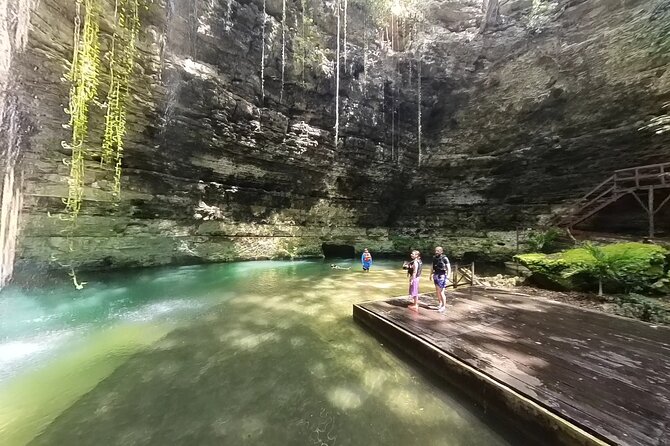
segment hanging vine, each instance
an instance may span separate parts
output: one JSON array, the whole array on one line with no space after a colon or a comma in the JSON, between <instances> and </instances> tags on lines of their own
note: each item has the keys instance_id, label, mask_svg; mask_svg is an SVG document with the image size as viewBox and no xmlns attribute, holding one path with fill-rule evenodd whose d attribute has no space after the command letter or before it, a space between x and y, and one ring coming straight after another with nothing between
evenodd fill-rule
<instances>
[{"instance_id":1,"label":"hanging vine","mask_svg":"<svg viewBox=\"0 0 670 446\"><path fill-rule=\"evenodd\" d=\"M109 55L110 73L110 84L106 103L105 130L103 136L101 159L102 164L114 165L114 179L113 194L116 199L120 199L121 186L122 164L124 145L124 140L126 133L126 106L129 93L129 88L135 62L136 52L136 42L140 28L139 5L138 0L117 0L115 7L115 14L116 26Z\"/></svg>"},{"instance_id":2,"label":"hanging vine","mask_svg":"<svg viewBox=\"0 0 670 446\"><path fill-rule=\"evenodd\" d=\"M261 106L265 105L264 104L265 91L264 88L264 74L265 52L265 44L266 46L265 37L265 30L267 21L266 4L266 0L263 0L263 9L262 32L262 45L260 67L260 73L261 89L262 99Z\"/></svg>"},{"instance_id":3,"label":"hanging vine","mask_svg":"<svg viewBox=\"0 0 670 446\"><path fill-rule=\"evenodd\" d=\"M336 119L334 127L335 133L334 147L337 149L339 140L339 100L340 78L340 38L341 16L341 0L337 0L336 4L337 20L336 55L336 83L335 106L335 117Z\"/></svg>"},{"instance_id":4,"label":"hanging vine","mask_svg":"<svg viewBox=\"0 0 670 446\"><path fill-rule=\"evenodd\" d=\"M66 111L70 117L68 127L71 131L71 142L62 141L61 146L72 151L71 160L63 162L70 166L70 176L68 180L68 195L63 201L70 218L75 221L80 211L83 196L84 166L88 129L90 103L96 98L99 81L99 55L100 51L99 36L99 11L93 0L77 0L75 4L74 37L73 57L67 79L70 83L70 95L68 107ZM83 24L82 26L82 5L84 9Z\"/></svg>"},{"instance_id":5,"label":"hanging vine","mask_svg":"<svg viewBox=\"0 0 670 446\"><path fill-rule=\"evenodd\" d=\"M283 97L285 80L285 61L286 39L285 35L286 33L286 0L282 0L282 22L281 26L282 38L281 64L281 80L280 103L284 102L283 101Z\"/></svg>"},{"instance_id":6,"label":"hanging vine","mask_svg":"<svg viewBox=\"0 0 670 446\"><path fill-rule=\"evenodd\" d=\"M71 142L62 141L62 146L72 152L70 160L63 160L70 168L70 175L68 179L68 197L63 199L70 220L75 221L81 209L85 172L85 159L90 150L88 138L90 106L95 100L98 93L100 70L100 0L75 0L75 9L73 53L71 66L65 79L70 83L69 103L66 112L70 117L67 127L71 130ZM121 167L126 129L126 104L129 91L129 85L135 61L137 39L140 27L139 11L140 7L139 0L116 0L114 15L115 27L108 56L109 62L109 87L106 104L105 127L102 140L101 163L114 166L114 181L113 194L118 200L120 193Z\"/></svg>"},{"instance_id":7,"label":"hanging vine","mask_svg":"<svg viewBox=\"0 0 670 446\"><path fill-rule=\"evenodd\" d=\"M418 153L418 166L421 167L422 157L422 109L421 105L422 99L421 71L422 63L420 59L417 63L418 64L417 83L417 131Z\"/></svg>"}]
</instances>

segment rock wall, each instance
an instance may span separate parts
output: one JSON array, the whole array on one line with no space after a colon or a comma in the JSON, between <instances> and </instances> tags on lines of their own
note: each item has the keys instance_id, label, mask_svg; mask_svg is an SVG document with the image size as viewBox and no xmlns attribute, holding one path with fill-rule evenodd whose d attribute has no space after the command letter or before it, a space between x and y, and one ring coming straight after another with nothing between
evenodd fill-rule
<instances>
[{"instance_id":1,"label":"rock wall","mask_svg":"<svg viewBox=\"0 0 670 446\"><path fill-rule=\"evenodd\" d=\"M71 232L63 216L62 198L67 196L68 151L60 146L68 137L65 112L69 87L62 79L72 55L73 1L39 0L31 19L31 31L17 76L28 96L30 144L23 152L24 205L17 261L19 266L96 268L319 255L322 243L345 244L391 253L441 242L453 254L472 252L501 256L517 251L518 229L531 226L606 177L615 168L667 160L670 150L667 136L639 130L670 99L667 32L670 21L667 5L654 1L611 2L607 1L509 2L502 7L500 24L480 34L481 4L435 0L424 2L425 23L408 33L380 34L370 24L374 12L364 0L349 2L346 62L341 58L339 142L335 145L335 2L287 1L282 51L282 2L275 0L155 0L141 13L142 29L129 109L121 201L112 199L113 171L100 165L96 151L102 136L104 110L92 108L84 201L76 228ZM101 42L103 53L110 47L114 3L102 2ZM419 167L418 110L421 114L422 155ZM101 92L108 81L103 69ZM263 27L263 4L268 16ZM282 85L282 52L285 63Z\"/></svg>"},{"instance_id":2,"label":"rock wall","mask_svg":"<svg viewBox=\"0 0 670 446\"><path fill-rule=\"evenodd\" d=\"M27 126L25 120L27 108L25 105L26 93L17 81L17 60L25 49L31 14L34 4L34 0L18 0L14 1L0 0L0 179L0 241L0 289L12 279L23 195L22 191L23 179L20 167L23 153L25 151Z\"/></svg>"},{"instance_id":3,"label":"rock wall","mask_svg":"<svg viewBox=\"0 0 670 446\"><path fill-rule=\"evenodd\" d=\"M343 68L340 143L334 147L334 87L333 66L334 30L333 13L320 2L313 2L307 11L314 17L312 51L322 54L307 61L304 75L295 64L295 22L300 23L296 2L288 3L285 51L285 85L281 86L281 2L267 2L266 47L262 49L262 1L191 1L153 2L143 14L140 48L128 117L129 131L124 159L122 198L117 204L111 194L113 172L100 166L94 150L86 163L85 201L72 234L63 218L62 198L66 196L68 168L62 160L70 155L59 143L68 138L63 108L67 101L68 85L60 80L70 59L74 11L68 1L42 0L33 16L29 51L23 61L22 80L35 98L33 124L36 129L24 164L26 199L19 259L19 264L45 263L83 268L114 267L190 262L320 255L322 242L349 244L359 247L372 242L375 248L391 251L386 227L395 179L402 169L393 159L388 135L380 134L376 121L384 122L384 82L380 74L357 83L350 69ZM101 140L104 113L97 109L91 112L90 146ZM111 23L101 25L103 54L109 46ZM265 54L263 96L260 77L263 50ZM103 15L111 17L114 4L105 3Z\"/></svg>"},{"instance_id":4,"label":"rock wall","mask_svg":"<svg viewBox=\"0 0 670 446\"><path fill-rule=\"evenodd\" d=\"M437 233L457 242L459 235L483 228L504 231L547 223L557 213L611 175L615 169L668 161L670 157L670 135L642 129L652 117L663 113L663 106L670 98L670 11L667 1L617 1L508 2L501 7L502 23L477 37L477 14L470 14L469 27L425 37L430 49L421 56L432 62L426 90L434 92L427 105L426 133L430 133L429 149L415 187L413 200L402 203L397 226L421 228L404 233L410 237L434 238ZM454 13L445 16L459 18L459 23L469 23Z\"/></svg>"}]
</instances>

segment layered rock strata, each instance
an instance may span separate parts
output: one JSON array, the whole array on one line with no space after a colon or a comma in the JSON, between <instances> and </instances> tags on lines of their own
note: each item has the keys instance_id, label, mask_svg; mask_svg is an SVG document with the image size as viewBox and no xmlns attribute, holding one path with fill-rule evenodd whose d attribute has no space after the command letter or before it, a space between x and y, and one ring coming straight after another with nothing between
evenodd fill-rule
<instances>
[{"instance_id":1,"label":"layered rock strata","mask_svg":"<svg viewBox=\"0 0 670 446\"><path fill-rule=\"evenodd\" d=\"M524 241L524 229L536 225L617 169L670 159L669 138L640 128L661 111L670 91L668 37L670 11L659 1L612 1L510 2L502 6L500 23L480 33L480 3L429 1L423 5L424 21L405 35L398 31L395 40L377 33L368 2L350 1L345 65L341 59L339 144L334 144L336 20L332 2L288 2L283 26L281 2L267 0L265 26L262 0L154 1L141 15L142 29L130 100L121 201L112 198L113 171L101 166L94 150L86 161L85 200L74 231L62 217L68 174L65 124L69 86L61 80L72 57L73 4L62 0L40 0L31 18L31 29L17 77L29 98L30 140L23 152L24 200L17 264L55 267L95 268L320 255L322 243L345 244L391 254L439 243L457 257L469 253L500 258L514 253ZM89 141L93 147L102 138L104 111L96 106L91 113ZM102 53L109 49L114 5L103 2ZM421 114L421 162L419 166L419 110ZM286 63L282 86L282 52ZM102 92L109 79L102 74ZM282 51L282 26L287 39Z\"/></svg>"}]
</instances>

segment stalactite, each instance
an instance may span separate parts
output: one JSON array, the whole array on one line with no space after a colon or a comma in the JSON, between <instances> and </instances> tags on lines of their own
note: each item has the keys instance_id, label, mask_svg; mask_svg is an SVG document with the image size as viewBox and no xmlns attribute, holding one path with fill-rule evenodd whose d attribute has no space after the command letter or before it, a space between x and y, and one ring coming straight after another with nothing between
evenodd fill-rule
<instances>
[{"instance_id":1,"label":"stalactite","mask_svg":"<svg viewBox=\"0 0 670 446\"><path fill-rule=\"evenodd\" d=\"M265 50L265 31L267 19L266 6L266 0L263 0L262 30L262 46L260 66L261 95L262 99L261 106L265 105L264 104L264 99L265 95L264 90L264 72Z\"/></svg>"},{"instance_id":2,"label":"stalactite","mask_svg":"<svg viewBox=\"0 0 670 446\"><path fill-rule=\"evenodd\" d=\"M0 123L5 124L5 138L2 142L7 144L2 153L2 165L0 169L4 170L4 177L0 191L0 288L7 284L13 274L20 215L20 211L22 207L23 196L21 192L22 186L22 172L16 168L19 162L20 152L19 154L20 140L19 117L16 111L16 98L6 97L4 103L0 104ZM10 66L0 67L0 70L8 69ZM4 57L12 57L5 54Z\"/></svg>"},{"instance_id":3,"label":"stalactite","mask_svg":"<svg viewBox=\"0 0 670 446\"><path fill-rule=\"evenodd\" d=\"M285 24L286 20L286 0L282 0L282 52L281 59L282 57L281 64L281 82L280 99L280 103L283 103L283 98L285 78L285 38L286 28Z\"/></svg>"},{"instance_id":4,"label":"stalactite","mask_svg":"<svg viewBox=\"0 0 670 446\"><path fill-rule=\"evenodd\" d=\"M344 67L345 73L347 70L347 26L348 4L348 0L344 0L344 12L343 47L343 57Z\"/></svg>"},{"instance_id":5,"label":"stalactite","mask_svg":"<svg viewBox=\"0 0 670 446\"><path fill-rule=\"evenodd\" d=\"M24 129L22 125L23 115L20 104L21 90L18 77L10 75L18 54L23 52L27 46L32 11L37 6L34 0L0 0L0 98L0 179L0 289L12 279L15 260L20 217L23 199L23 187L22 152Z\"/></svg>"},{"instance_id":6,"label":"stalactite","mask_svg":"<svg viewBox=\"0 0 670 446\"><path fill-rule=\"evenodd\" d=\"M422 125L421 121L422 117L421 112L422 112L421 105L421 75L422 77L421 68L421 60L419 60L417 70L418 71L417 76L417 130L418 152L418 163L419 167L421 166L422 156L422 148L421 144L422 130Z\"/></svg>"},{"instance_id":7,"label":"stalactite","mask_svg":"<svg viewBox=\"0 0 670 446\"><path fill-rule=\"evenodd\" d=\"M336 98L335 111L336 119L334 128L335 130L335 148L339 147L338 146L339 138L339 98L340 76L340 9L341 6L340 3L341 0L337 0L336 6L337 10L337 32L336 55Z\"/></svg>"}]
</instances>

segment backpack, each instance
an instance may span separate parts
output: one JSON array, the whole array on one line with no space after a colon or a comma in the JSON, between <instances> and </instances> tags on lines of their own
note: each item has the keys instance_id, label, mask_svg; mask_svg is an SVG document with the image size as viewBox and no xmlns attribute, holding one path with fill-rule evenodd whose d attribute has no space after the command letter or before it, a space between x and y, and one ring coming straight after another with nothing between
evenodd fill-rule
<instances>
[{"instance_id":1,"label":"backpack","mask_svg":"<svg viewBox=\"0 0 670 446\"><path fill-rule=\"evenodd\" d=\"M442 254L437 261L434 262L434 270L437 271L444 271L448 273L450 273L450 264L448 259L446 255Z\"/></svg>"}]
</instances>

